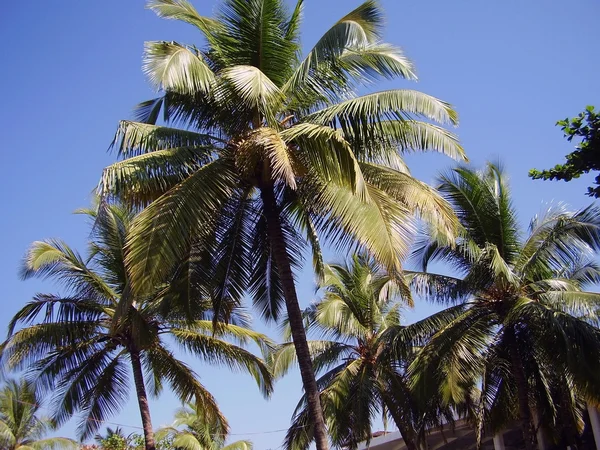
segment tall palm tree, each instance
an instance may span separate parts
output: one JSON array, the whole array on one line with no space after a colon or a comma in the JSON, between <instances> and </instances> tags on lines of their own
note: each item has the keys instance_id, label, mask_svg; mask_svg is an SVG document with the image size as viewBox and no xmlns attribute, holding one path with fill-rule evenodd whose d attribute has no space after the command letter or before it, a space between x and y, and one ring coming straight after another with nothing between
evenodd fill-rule
<instances>
[{"instance_id":1,"label":"tall palm tree","mask_svg":"<svg viewBox=\"0 0 600 450\"><path fill-rule=\"evenodd\" d=\"M245 440L236 441L226 445L227 430L222 428L222 425L207 417L203 409L191 404L188 404L177 410L175 414L175 420L172 426L163 428L157 431L157 436L166 437L172 442L172 446L178 450L252 450L253 447L252 442Z\"/></svg>"},{"instance_id":2,"label":"tall palm tree","mask_svg":"<svg viewBox=\"0 0 600 450\"><path fill-rule=\"evenodd\" d=\"M277 319L284 304L287 311L319 450L327 449L327 437L292 272L301 262L308 241L317 273L323 275L319 238L324 238L338 248L362 247L372 252L391 273L399 271L399 262L408 251L407 236L412 230L411 218L416 212L450 235L456 224L450 208L431 188L412 177L400 155L405 152L434 150L458 159L465 156L454 135L430 122L457 124L457 114L449 104L415 90L395 89L357 96L357 89L382 79L416 78L412 64L397 47L381 42L383 13L375 1L368 0L336 22L302 59L299 32L304 1L299 0L290 12L284 0L223 0L215 18L201 16L187 0L151 0L147 6L163 18L180 20L196 27L203 39L202 48L173 42L146 42L143 69L161 96L141 104L136 111L139 122L122 121L113 144L123 160L105 169L100 189L105 193L139 205L152 202L136 220L128 244L127 264L137 290L151 286L174 266L191 245L206 252L205 270L199 273L217 307L224 298L238 301L248 291L266 319ZM162 108L165 122L184 129L155 125Z\"/></svg>"},{"instance_id":3,"label":"tall palm tree","mask_svg":"<svg viewBox=\"0 0 600 450\"><path fill-rule=\"evenodd\" d=\"M47 433L56 428L55 423L50 419L38 416L41 401L36 394L34 386L22 378L19 382L9 379L0 391L0 448L7 450L46 450L77 449L78 445L75 441L63 437L43 438Z\"/></svg>"},{"instance_id":4,"label":"tall palm tree","mask_svg":"<svg viewBox=\"0 0 600 450\"><path fill-rule=\"evenodd\" d=\"M425 335L422 321L411 326L401 326L401 307L412 304L410 292L382 270L380 266L363 256L354 255L347 265L327 265L325 278L320 286L323 298L304 312L307 329L317 334L322 339L309 341L315 371L321 374L317 381L321 394L321 400L332 441L335 446L354 448L361 442L371 440L372 424L376 416L391 417L401 433L407 448L413 450L421 447L426 428L440 423L439 419L453 420L450 407L442 407L441 398L435 395L428 398L426 408L410 391L406 370L416 351L415 347L404 346L400 355L397 343L414 341ZM306 399L305 395L296 409L294 419L286 438L287 449L307 449L313 437L309 426ZM291 344L283 344L271 359L275 376L284 374L296 358Z\"/></svg>"},{"instance_id":5,"label":"tall palm tree","mask_svg":"<svg viewBox=\"0 0 600 450\"><path fill-rule=\"evenodd\" d=\"M482 172L461 166L441 176L439 189L454 207L462 226L460 237L453 243L428 233L416 253L423 272L409 272L408 276L417 292L436 301L455 305L435 315L442 325L412 365L417 389L441 391L446 399L460 400L469 386L481 384L480 414L488 420L493 428L500 429L512 419L520 419L527 450L536 447L532 419L535 414L553 428L577 420L578 398L598 402L600 398L600 332L596 326L600 294L585 291L586 286L600 281L600 268L592 258L600 246L600 209L594 205L577 212L569 212L562 206L550 208L543 215L534 217L526 235L520 232L506 176L498 165L488 164ZM455 276L426 272L432 262L445 263L455 272Z\"/></svg>"},{"instance_id":6,"label":"tall palm tree","mask_svg":"<svg viewBox=\"0 0 600 450\"><path fill-rule=\"evenodd\" d=\"M92 437L105 418L120 410L130 389L128 369L130 365L141 416L147 450L155 449L147 392L159 396L166 382L182 401L194 401L206 409L207 413L227 427L214 398L199 381L197 375L168 348L167 339L182 349L212 364L222 364L252 374L265 396L272 391L271 374L261 359L236 344L256 343L263 351L271 345L268 337L233 323L214 326L208 302L194 300L196 315L191 318L172 306L186 303L173 298L185 296L194 291L187 286L179 287L179 273L157 287L150 296L135 296L124 265L124 246L134 215L129 209L116 205L100 205L98 210L86 211L95 221L88 259L84 259L64 243L57 241L34 242L25 258L23 272L25 278L33 276L51 278L67 287L68 295L39 294L16 314L9 324L9 336L2 346L2 362L12 369L27 369L32 377L53 394L54 419L61 425L77 411L84 413L78 429L82 438Z\"/></svg>"}]
</instances>

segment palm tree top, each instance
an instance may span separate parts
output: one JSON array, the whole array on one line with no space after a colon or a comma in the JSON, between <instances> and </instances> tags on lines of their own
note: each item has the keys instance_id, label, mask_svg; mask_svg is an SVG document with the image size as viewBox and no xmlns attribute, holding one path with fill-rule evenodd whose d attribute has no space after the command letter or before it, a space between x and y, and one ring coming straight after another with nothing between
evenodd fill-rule
<instances>
[{"instance_id":1,"label":"palm tree top","mask_svg":"<svg viewBox=\"0 0 600 450\"><path fill-rule=\"evenodd\" d=\"M185 276L177 272L145 296L134 296L125 266L125 244L135 212L119 204L99 203L94 209L78 211L90 215L93 220L93 229L87 256L83 257L64 243L56 240L34 242L25 257L22 273L25 278L39 276L57 281L66 288L66 295L39 294L17 312L10 322L8 339L2 344L0 356L2 363L9 369L25 371L36 379L36 388L51 395L54 420L60 425L79 412L81 416L78 431L83 438L92 437L103 421L122 407L130 389L129 367L133 367L137 395L146 397L145 385L153 396L159 396L167 384L182 401L196 401L224 427L228 426L213 397L201 383L196 373L173 353L169 345L175 345L182 351L206 361L250 374L266 397L272 392L272 377L264 361L242 346L253 343L263 352L273 346L269 338L246 327L246 316L232 309L229 315L231 323L213 322L212 302L186 283Z\"/></svg>"},{"instance_id":2,"label":"palm tree top","mask_svg":"<svg viewBox=\"0 0 600 450\"><path fill-rule=\"evenodd\" d=\"M484 422L497 431L513 420L520 418L527 447L531 450L533 408L549 430L575 430L578 426L575 419L581 399L596 403L600 397L600 369L596 355L600 353L600 333L597 329L600 294L586 290L600 281L600 267L595 259L600 246L600 210L596 204L575 212L560 205L551 207L543 214L533 218L526 233L520 230L506 176L499 164L489 164L482 171L462 166L441 175L439 189L456 210L461 226L458 239L452 242L438 238L434 232L425 233L414 255L422 265L423 272L407 272L407 280L416 292L434 301L454 305L422 321L437 325L410 368L413 378L413 387L425 397L432 392L441 392L447 401L470 403L477 412L474 420L481 428ZM453 276L426 271L431 262L445 263L455 270Z\"/></svg>"},{"instance_id":3,"label":"palm tree top","mask_svg":"<svg viewBox=\"0 0 600 450\"><path fill-rule=\"evenodd\" d=\"M422 235L413 256L423 271L427 271L429 264L436 261L449 264L462 279L449 277L440 279L410 275L414 286L422 293L441 299L451 299L457 295L487 292L487 297L506 297L509 291L514 297L534 295L553 279L555 289L567 289L567 283L579 289L598 281L597 264L594 260L594 253L600 249L600 209L594 204L579 211L570 211L564 204L552 205L542 214L534 216L525 234L520 228L507 177L501 165L488 163L483 170L460 166L440 175L438 188L457 212L461 227L458 240L452 242L440 237L433 229Z\"/></svg>"},{"instance_id":4,"label":"palm tree top","mask_svg":"<svg viewBox=\"0 0 600 450\"><path fill-rule=\"evenodd\" d=\"M377 2L368 0L336 22L304 57L301 53L300 32L303 4L300 0L291 11L283 0L223 0L214 17L201 16L187 0L152 0L147 6L161 17L183 21L197 28L204 41L200 47L165 41L146 43L143 69L160 96L137 107L137 122L122 121L113 144L123 160L105 169L100 190L139 205L154 201L135 222L127 257L128 267L140 288L172 266L190 244L190 237L229 235L222 226L235 226L246 242L250 240L262 209L256 192L271 189L286 216L285 225L297 229L286 236L290 245L301 247L304 236L319 255L318 235L348 249L356 242L373 252L388 268L398 268L400 256L407 254L406 236L412 231L410 216L416 213L439 226L441 232L452 234L456 223L450 209L429 187L411 177L400 154L415 151L436 151L461 160L467 158L455 135L432 122L457 124L457 114L448 103L414 90L395 89L358 96L360 88L380 79L416 78L412 64L397 47L382 43L383 12ZM243 280L250 277L242 264L228 266L227 294L237 296L243 285L255 284L254 290L265 296L265 282ZM246 213L223 222L223 207L231 214L243 205ZM156 126L161 109L167 126ZM319 258L315 258L316 269L323 268ZM205 195L190 194L199 188ZM214 253L227 252L217 247Z\"/></svg>"},{"instance_id":5,"label":"palm tree top","mask_svg":"<svg viewBox=\"0 0 600 450\"><path fill-rule=\"evenodd\" d=\"M157 430L157 437L169 439L174 447L183 450L252 450L253 446L252 442L245 440L236 441L226 444L228 437L228 430L224 429L218 422L214 422L211 418L207 416L201 407L191 404L187 404L179 408L175 413L175 420L171 426Z\"/></svg>"},{"instance_id":6,"label":"palm tree top","mask_svg":"<svg viewBox=\"0 0 600 450\"><path fill-rule=\"evenodd\" d=\"M18 381L8 379L0 390L0 447L9 450L42 450L77 449L79 445L75 441L62 437L44 438L48 433L56 428L56 423L51 419L38 415L41 401L35 391L34 385L25 379Z\"/></svg>"}]
</instances>

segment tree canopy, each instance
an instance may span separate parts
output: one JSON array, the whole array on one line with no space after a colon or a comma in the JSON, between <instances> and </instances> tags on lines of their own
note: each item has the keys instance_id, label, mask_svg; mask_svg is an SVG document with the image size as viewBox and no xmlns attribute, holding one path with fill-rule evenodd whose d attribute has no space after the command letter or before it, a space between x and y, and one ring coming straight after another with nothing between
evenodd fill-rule
<instances>
[{"instance_id":1,"label":"tree canopy","mask_svg":"<svg viewBox=\"0 0 600 450\"><path fill-rule=\"evenodd\" d=\"M561 128L569 142L576 138L581 140L575 151L566 155L566 162L550 169L540 171L533 168L528 174L534 179L569 181L591 171L600 171L600 113L596 112L593 106L588 106L575 118L562 120L557 123ZM600 174L595 177L595 186L588 187L587 195L596 198L600 198Z\"/></svg>"}]
</instances>

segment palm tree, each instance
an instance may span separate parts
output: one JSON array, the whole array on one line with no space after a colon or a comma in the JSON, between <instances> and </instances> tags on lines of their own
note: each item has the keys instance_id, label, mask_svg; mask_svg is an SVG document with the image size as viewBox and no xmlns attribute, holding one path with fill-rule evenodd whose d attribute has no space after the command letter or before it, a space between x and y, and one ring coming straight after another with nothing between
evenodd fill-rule
<instances>
[{"instance_id":1,"label":"palm tree","mask_svg":"<svg viewBox=\"0 0 600 450\"><path fill-rule=\"evenodd\" d=\"M0 448L7 450L46 450L77 449L78 445L75 441L63 437L43 438L47 433L56 428L55 423L50 419L36 415L40 408L40 400L37 396L33 385L23 379L18 382L9 379L0 391Z\"/></svg>"},{"instance_id":2,"label":"palm tree","mask_svg":"<svg viewBox=\"0 0 600 450\"><path fill-rule=\"evenodd\" d=\"M39 276L52 279L65 285L68 295L39 294L16 314L9 324L9 336L2 346L2 362L12 369L27 369L43 389L53 391L54 419L61 425L77 411L84 413L78 429L83 439L93 436L105 418L117 412L123 405L130 388L127 366L130 365L143 425L146 449L155 449L147 392L158 397L166 383L182 401L194 401L223 426L227 427L214 398L199 381L196 373L174 355L167 345L167 337L180 348L210 363L225 365L251 374L265 395L272 391L271 375L262 360L235 344L255 343L264 351L271 345L268 338L245 327L233 323L214 326L208 301L194 301L196 313L192 320L181 311L170 306L186 303L179 298L195 293L190 285L180 286L179 272L146 297L135 296L124 265L124 246L134 215L129 209L116 205L100 205L98 210L86 211L95 221L88 259L84 259L64 243L57 241L35 242L25 256L23 277Z\"/></svg>"},{"instance_id":3,"label":"palm tree","mask_svg":"<svg viewBox=\"0 0 600 450\"><path fill-rule=\"evenodd\" d=\"M380 266L363 256L354 255L347 265L328 265L321 288L323 292L322 299L304 311L307 330L316 332L322 339L309 341L315 371L322 373L317 381L321 394L321 400L332 441L338 447L356 448L359 442L369 441L372 435L372 423L376 415L382 415L386 422L389 415L398 428L408 449L419 449L427 428L440 423L438 419L452 420L452 410L442 407L439 396L432 395L427 401L426 408L421 408L421 402L410 392L406 369L415 354L415 347L404 346L400 355L398 342L414 341L425 335L421 321L413 326L401 326L401 306L412 305L409 291L382 270ZM286 448L291 449L307 449L313 437L309 426L306 399L305 395L297 408L286 438ZM283 375L295 360L294 348L289 344L284 344L271 358L274 374Z\"/></svg>"},{"instance_id":4,"label":"palm tree","mask_svg":"<svg viewBox=\"0 0 600 450\"><path fill-rule=\"evenodd\" d=\"M210 419L202 408L191 404L187 404L175 412L175 420L172 426L161 429L157 431L157 436L169 438L172 447L178 450L252 450L253 446L251 442L246 440L236 441L226 445L227 430L222 428L221 424Z\"/></svg>"},{"instance_id":5,"label":"palm tree","mask_svg":"<svg viewBox=\"0 0 600 450\"><path fill-rule=\"evenodd\" d=\"M105 435L97 434L94 436L94 440L100 445L102 449L107 450L129 450L134 435L126 435L121 427L117 427L113 430L110 426L106 428Z\"/></svg>"},{"instance_id":6,"label":"palm tree","mask_svg":"<svg viewBox=\"0 0 600 450\"><path fill-rule=\"evenodd\" d=\"M460 237L454 243L441 239L429 232L416 252L422 271L407 274L416 292L436 301L455 305L433 316L439 320L440 328L411 366L417 390L442 392L445 399L459 401L469 387L477 384L481 389L479 412L498 431L512 419L520 419L526 449L535 448L532 416L537 415L550 429L578 421L580 399L589 400L596 404L600 398L600 331L595 327L600 294L585 291L586 286L600 281L600 269L592 255L600 246L600 209L594 205L577 212L569 212L562 206L549 208L543 215L534 217L525 236L520 232L506 176L498 165L489 164L481 172L461 166L441 176L439 189L454 207L462 226ZM449 264L457 276L426 272L432 262Z\"/></svg>"},{"instance_id":7,"label":"palm tree","mask_svg":"<svg viewBox=\"0 0 600 450\"><path fill-rule=\"evenodd\" d=\"M368 0L334 24L303 59L299 37L303 0L288 12L285 0L224 0L215 18L201 16L187 0L151 0L147 6L163 18L180 20L196 27L203 39L202 48L171 42L146 42L143 69L161 96L138 105L136 122L122 121L113 144L122 160L105 169L101 184L102 193L139 205L151 203L136 220L128 244L126 261L136 288L142 291L168 273L192 245L209 255L198 276L209 289L217 310L222 300L239 301L247 291L265 318L276 320L285 304L319 450L327 449L327 437L292 272L300 265L308 241L317 273L323 275L319 237L344 250L358 246L369 251L392 273L398 272L412 226L411 218L416 212L449 235L457 225L449 207L430 187L411 177L400 153L415 151L437 151L458 159L465 156L455 136L429 121L457 124L457 114L449 104L414 90L393 89L357 97L357 89L381 79L416 78L412 64L398 48L381 42L383 14L376 1ZM166 123L183 129L156 125L161 109Z\"/></svg>"}]
</instances>

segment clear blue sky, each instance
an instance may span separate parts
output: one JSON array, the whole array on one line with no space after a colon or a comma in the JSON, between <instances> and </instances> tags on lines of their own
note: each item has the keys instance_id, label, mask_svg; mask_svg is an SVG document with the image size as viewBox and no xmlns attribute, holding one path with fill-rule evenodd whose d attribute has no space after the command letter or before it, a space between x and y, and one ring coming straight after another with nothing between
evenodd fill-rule
<instances>
[{"instance_id":1,"label":"clear blue sky","mask_svg":"<svg viewBox=\"0 0 600 450\"><path fill-rule=\"evenodd\" d=\"M104 166L114 160L107 150L119 119L130 118L133 105L153 96L140 70L143 42L147 40L172 40L199 44L199 35L189 26L156 18L140 0L62 1L8 1L0 14L0 39L3 43L0 77L3 92L0 102L4 197L0 223L0 268L3 290L0 330L5 328L10 316L36 292L53 291L52 284L35 281L21 282L17 276L18 264L28 245L39 238L58 237L83 250L88 230L83 219L70 213L78 207L86 206ZM600 107L600 60L595 48L600 6L595 0L579 0L570 4L556 0L454 1L383 1L387 17L386 41L401 46L416 64L420 78L417 84L398 81L391 86L416 88L452 103L460 113L461 124L457 131L474 165L500 157L511 175L515 202L524 224L545 202L562 200L579 209L591 201L583 193L591 177L569 183L532 181L527 176L528 168L552 166L571 150L554 122L577 113L590 103ZM278 383L273 399L265 402L247 377L191 362L220 404L231 423L233 433L257 432L285 428L300 394L299 376L293 375ZM303 45L309 48L330 24L358 4L359 0L306 0ZM430 182L438 170L450 166L450 161L435 155L419 155L408 158L415 175ZM168 394L151 404L155 427L168 423L178 403ZM279 447L283 432L237 437L253 439L257 450ZM131 400L114 422L139 425L139 413ZM307 273L300 278L300 297L306 304L313 297L312 277ZM217 2L211 0L196 1L199 12L210 15ZM408 314L409 321L433 311L430 305L419 304L416 311ZM69 435L74 429L68 424L61 432Z\"/></svg>"}]
</instances>

